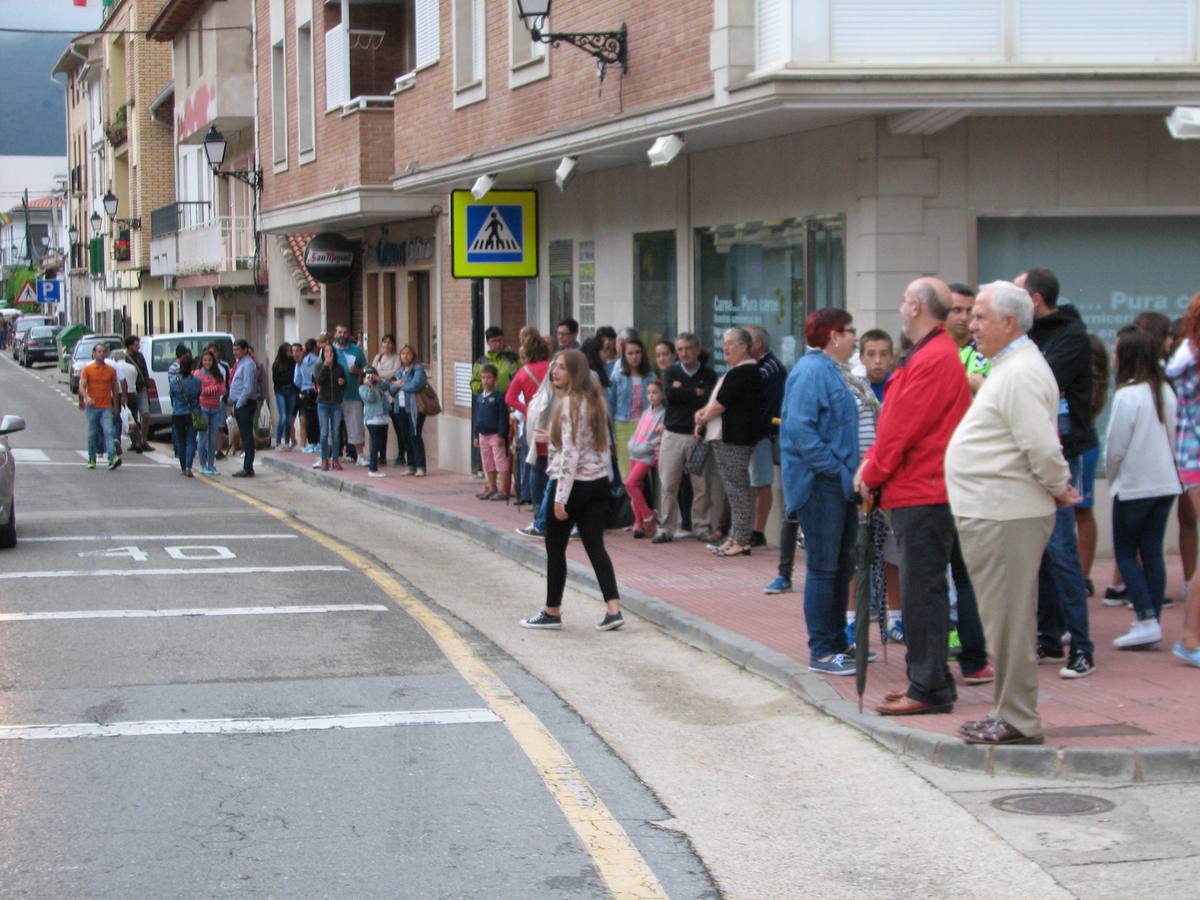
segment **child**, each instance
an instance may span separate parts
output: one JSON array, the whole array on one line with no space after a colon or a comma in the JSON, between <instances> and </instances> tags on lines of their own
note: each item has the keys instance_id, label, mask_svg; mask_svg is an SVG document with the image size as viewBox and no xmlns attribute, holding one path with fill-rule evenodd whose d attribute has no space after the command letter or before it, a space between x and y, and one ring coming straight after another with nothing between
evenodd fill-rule
<instances>
[{"instance_id":1,"label":"child","mask_svg":"<svg viewBox=\"0 0 1200 900\"><path fill-rule=\"evenodd\" d=\"M507 452L508 426L508 413L503 394L496 389L498 369L490 363L482 366L480 373L481 392L476 401L473 424L473 445L479 449L487 484L485 490L476 497L481 500L508 500L510 480L510 470ZM498 475L501 487L497 487Z\"/></svg>"},{"instance_id":2,"label":"child","mask_svg":"<svg viewBox=\"0 0 1200 900\"><path fill-rule=\"evenodd\" d=\"M663 388L658 382L652 382L645 386L649 407L641 414L633 434L628 442L630 464L625 486L634 510L635 520L632 533L634 538L653 537L656 529L656 520L653 512L647 504L643 490L643 480L657 465L665 413Z\"/></svg>"},{"instance_id":3,"label":"child","mask_svg":"<svg viewBox=\"0 0 1200 900\"><path fill-rule=\"evenodd\" d=\"M892 340L888 332L878 329L872 329L860 337L859 349L860 359L865 369L867 380L879 403L883 402L885 389L893 370L895 360Z\"/></svg>"},{"instance_id":4,"label":"child","mask_svg":"<svg viewBox=\"0 0 1200 900\"><path fill-rule=\"evenodd\" d=\"M366 366L363 371L363 382L357 390L363 405L364 424L369 436L368 476L374 478L386 477L386 473L378 471L379 462L386 460L390 399L386 382L381 377L374 366Z\"/></svg>"}]
</instances>

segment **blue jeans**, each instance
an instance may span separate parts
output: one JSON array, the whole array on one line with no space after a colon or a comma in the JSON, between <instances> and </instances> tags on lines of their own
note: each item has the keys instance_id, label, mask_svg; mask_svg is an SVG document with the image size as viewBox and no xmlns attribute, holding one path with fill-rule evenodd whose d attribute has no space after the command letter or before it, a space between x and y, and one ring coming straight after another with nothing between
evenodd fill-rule
<instances>
[{"instance_id":1,"label":"blue jeans","mask_svg":"<svg viewBox=\"0 0 1200 900\"><path fill-rule=\"evenodd\" d=\"M1069 632L1073 652L1094 653L1094 644L1090 641L1086 590L1079 558L1074 507L1056 509L1054 528L1039 570L1038 618L1039 646L1053 652L1061 651L1063 631ZM1081 457L1068 458L1072 484L1080 485L1082 473Z\"/></svg>"},{"instance_id":2,"label":"blue jeans","mask_svg":"<svg viewBox=\"0 0 1200 900\"><path fill-rule=\"evenodd\" d=\"M1119 569L1128 589L1128 595L1140 620L1160 618L1166 583L1166 572L1163 550L1164 537L1170 512L1175 496L1162 496L1124 501L1114 497L1112 519L1114 552Z\"/></svg>"},{"instance_id":3,"label":"blue jeans","mask_svg":"<svg viewBox=\"0 0 1200 900\"><path fill-rule=\"evenodd\" d=\"M548 456L538 456L536 463L528 466L529 488L529 502L540 511L542 507L548 480L547 472Z\"/></svg>"},{"instance_id":4,"label":"blue jeans","mask_svg":"<svg viewBox=\"0 0 1200 900\"><path fill-rule=\"evenodd\" d=\"M799 522L805 536L807 573L805 583L804 610L811 661L815 662L846 649L845 623L849 597L849 585L854 573L857 514L853 502L845 499L840 479L817 475L814 479L810 497L799 510Z\"/></svg>"},{"instance_id":5,"label":"blue jeans","mask_svg":"<svg viewBox=\"0 0 1200 900\"><path fill-rule=\"evenodd\" d=\"M534 527L540 531L545 532L548 514L551 503L556 490L556 480L550 480L546 482L542 497L533 523Z\"/></svg>"},{"instance_id":6,"label":"blue jeans","mask_svg":"<svg viewBox=\"0 0 1200 900\"><path fill-rule=\"evenodd\" d=\"M277 448L285 440L291 441L291 424L296 415L299 401L299 391L292 385L289 389L275 391L275 400L278 419L275 429L275 444Z\"/></svg>"},{"instance_id":7,"label":"blue jeans","mask_svg":"<svg viewBox=\"0 0 1200 900\"><path fill-rule=\"evenodd\" d=\"M317 406L318 418L320 426L320 452L322 461L327 461L335 455L338 441L338 433L341 422L342 408L340 403L329 404L319 402Z\"/></svg>"},{"instance_id":8,"label":"blue jeans","mask_svg":"<svg viewBox=\"0 0 1200 900\"><path fill-rule=\"evenodd\" d=\"M220 427L225 424L225 411L223 406L219 406L213 409L200 408L208 423L208 429L201 435L197 434L198 454L202 468L215 468L217 441Z\"/></svg>"},{"instance_id":9,"label":"blue jeans","mask_svg":"<svg viewBox=\"0 0 1200 900\"><path fill-rule=\"evenodd\" d=\"M102 448L100 442L102 434L104 443L104 450L109 458L115 456L115 432L111 409L92 406L85 406L87 426L89 459L94 460Z\"/></svg>"},{"instance_id":10,"label":"blue jeans","mask_svg":"<svg viewBox=\"0 0 1200 900\"><path fill-rule=\"evenodd\" d=\"M424 471L426 467L426 458L425 447L422 434L426 417L422 414L418 413L415 424L409 418L409 443L407 465L409 471L419 470Z\"/></svg>"},{"instance_id":11,"label":"blue jeans","mask_svg":"<svg viewBox=\"0 0 1200 900\"><path fill-rule=\"evenodd\" d=\"M196 432L193 426L190 413L184 415L172 414L172 428L174 445L178 448L177 457L179 459L181 471L186 471L192 468L196 447Z\"/></svg>"},{"instance_id":12,"label":"blue jeans","mask_svg":"<svg viewBox=\"0 0 1200 900\"><path fill-rule=\"evenodd\" d=\"M528 452L528 447L523 430L518 445L518 454L517 465L519 492L518 497L518 503L532 503L532 496L530 474L532 466L526 462L526 456Z\"/></svg>"}]
</instances>

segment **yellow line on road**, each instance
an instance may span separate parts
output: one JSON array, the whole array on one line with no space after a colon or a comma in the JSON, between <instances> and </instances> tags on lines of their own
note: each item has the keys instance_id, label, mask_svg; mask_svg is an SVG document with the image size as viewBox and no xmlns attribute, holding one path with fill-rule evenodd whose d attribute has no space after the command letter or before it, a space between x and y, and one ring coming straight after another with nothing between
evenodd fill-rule
<instances>
[{"instance_id":1,"label":"yellow line on road","mask_svg":"<svg viewBox=\"0 0 1200 900\"><path fill-rule=\"evenodd\" d=\"M365 557L291 517L287 513L238 490L210 481L211 485L273 517L332 552L366 576L425 629L444 654L505 725L529 759L590 856L610 893L620 900L666 898L667 894L637 848L562 746L538 718L497 674L445 620L411 595L394 577L374 565Z\"/></svg>"}]
</instances>

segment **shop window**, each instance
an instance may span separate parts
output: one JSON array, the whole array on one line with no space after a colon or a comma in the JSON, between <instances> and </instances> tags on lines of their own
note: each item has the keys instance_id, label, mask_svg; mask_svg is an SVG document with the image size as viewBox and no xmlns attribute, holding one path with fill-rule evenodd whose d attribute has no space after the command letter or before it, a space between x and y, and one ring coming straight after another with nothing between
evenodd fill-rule
<instances>
[{"instance_id":1,"label":"shop window","mask_svg":"<svg viewBox=\"0 0 1200 900\"><path fill-rule=\"evenodd\" d=\"M676 235L673 230L634 234L634 282L633 287L634 327L640 334L647 347L651 349L662 336L673 340L677 329Z\"/></svg>"},{"instance_id":2,"label":"shop window","mask_svg":"<svg viewBox=\"0 0 1200 900\"><path fill-rule=\"evenodd\" d=\"M565 318L574 318L573 293L573 242L569 240L550 241L549 248L549 268L550 318L549 325L552 332L558 322Z\"/></svg>"},{"instance_id":3,"label":"shop window","mask_svg":"<svg viewBox=\"0 0 1200 900\"><path fill-rule=\"evenodd\" d=\"M697 334L711 352L713 365L721 372L725 367L721 344L722 333L729 328L757 324L771 335L773 352L788 367L803 353L804 322L811 312L825 306L844 307L844 220L839 216L801 219L797 218L701 228L696 230L697 280Z\"/></svg>"},{"instance_id":4,"label":"shop window","mask_svg":"<svg viewBox=\"0 0 1200 900\"><path fill-rule=\"evenodd\" d=\"M577 318L579 322L581 340L594 335L596 327L595 300L595 242L590 240L579 242L578 278L577 282L578 294L578 311Z\"/></svg>"}]
</instances>

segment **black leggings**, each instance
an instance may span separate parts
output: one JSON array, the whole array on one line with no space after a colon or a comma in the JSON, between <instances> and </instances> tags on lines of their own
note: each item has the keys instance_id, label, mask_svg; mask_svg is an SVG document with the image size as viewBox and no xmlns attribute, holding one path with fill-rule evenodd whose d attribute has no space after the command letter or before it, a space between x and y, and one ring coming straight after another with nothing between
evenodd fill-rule
<instances>
[{"instance_id":1,"label":"black leggings","mask_svg":"<svg viewBox=\"0 0 1200 900\"><path fill-rule=\"evenodd\" d=\"M575 481L566 506L567 518L564 522L556 518L551 505L546 521L545 543L547 554L547 608L554 609L561 606L567 573L566 553L572 527L577 524L582 541L592 566L603 597L607 601L620 600L613 567L604 545L604 531L607 518L610 483L608 477L592 481Z\"/></svg>"}]
</instances>

